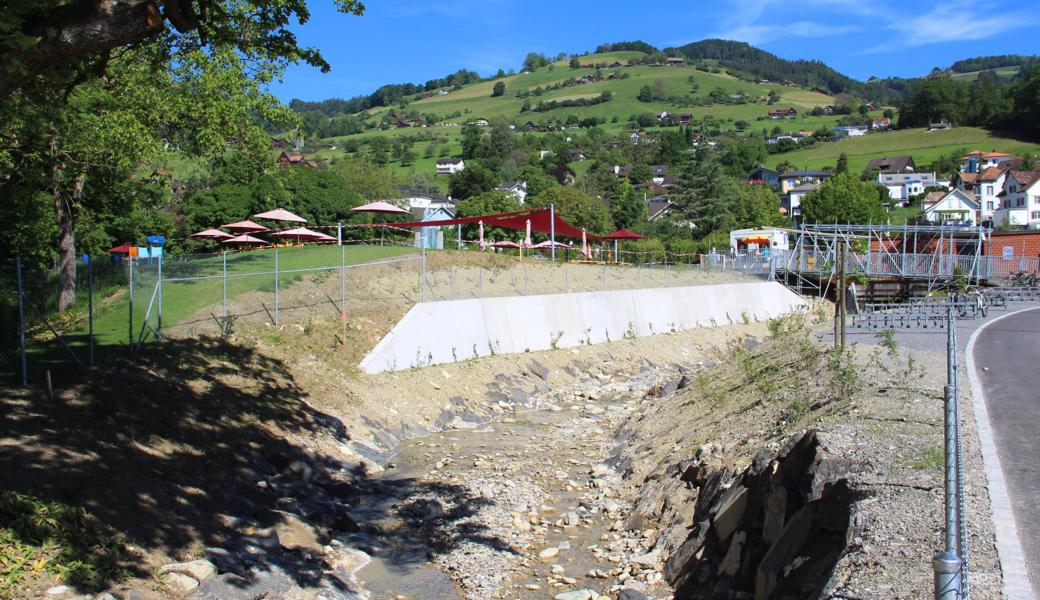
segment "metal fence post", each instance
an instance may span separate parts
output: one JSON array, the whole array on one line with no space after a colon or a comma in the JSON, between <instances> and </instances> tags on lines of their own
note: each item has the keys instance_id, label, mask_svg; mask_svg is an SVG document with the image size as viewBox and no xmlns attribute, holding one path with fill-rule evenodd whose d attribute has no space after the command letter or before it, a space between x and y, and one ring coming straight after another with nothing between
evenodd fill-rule
<instances>
[{"instance_id":1,"label":"metal fence post","mask_svg":"<svg viewBox=\"0 0 1040 600\"><path fill-rule=\"evenodd\" d=\"M347 343L346 337L347 319L346 296L346 259L345 255L346 247L341 245L341 301L340 310L342 337L342 342L345 347Z\"/></svg>"},{"instance_id":2,"label":"metal fence post","mask_svg":"<svg viewBox=\"0 0 1040 600\"><path fill-rule=\"evenodd\" d=\"M224 337L228 334L229 318L228 310L227 277L227 251L225 250L222 254L222 294L223 316L222 333Z\"/></svg>"},{"instance_id":3,"label":"metal fence post","mask_svg":"<svg viewBox=\"0 0 1040 600\"><path fill-rule=\"evenodd\" d=\"M23 388L28 385L27 368L27 356L24 313L24 292L22 276L21 260L19 256L16 259L16 274L18 298L19 322L20 352L22 383Z\"/></svg>"},{"instance_id":4,"label":"metal fence post","mask_svg":"<svg viewBox=\"0 0 1040 600\"><path fill-rule=\"evenodd\" d=\"M945 538L945 547L943 551L935 554L932 561L934 577L934 595L937 600L962 600L962 574L963 562L958 554L961 545L960 534L959 496L958 481L959 469L957 449L957 430L955 354L956 350L955 341L953 305L949 304L946 311L947 341L948 382L944 387L944 446Z\"/></svg>"},{"instance_id":5,"label":"metal fence post","mask_svg":"<svg viewBox=\"0 0 1040 600\"><path fill-rule=\"evenodd\" d=\"M163 265L165 252L161 251L158 259L157 278L158 276L157 291L157 327L156 334L157 340L162 341L162 319L163 297Z\"/></svg>"},{"instance_id":6,"label":"metal fence post","mask_svg":"<svg viewBox=\"0 0 1040 600\"><path fill-rule=\"evenodd\" d=\"M279 312L280 306L279 281L279 251L275 248L274 275L275 279L274 298L275 309L274 316L276 326L280 325L280 316Z\"/></svg>"},{"instance_id":7,"label":"metal fence post","mask_svg":"<svg viewBox=\"0 0 1040 600\"><path fill-rule=\"evenodd\" d=\"M95 364L95 356L94 352L95 348L94 331L93 298L93 281L92 266L93 262L92 257L88 256L88 347L88 355L89 365L93 367Z\"/></svg>"},{"instance_id":8,"label":"metal fence post","mask_svg":"<svg viewBox=\"0 0 1040 600\"><path fill-rule=\"evenodd\" d=\"M133 273L133 267L134 261L132 256L128 255L127 257L129 268L129 273L128 277L129 283L128 301L129 305L129 315L128 319L129 333L129 337L128 341L129 345L129 349L132 354L134 345L133 320L133 292L134 288Z\"/></svg>"},{"instance_id":9,"label":"metal fence post","mask_svg":"<svg viewBox=\"0 0 1040 600\"><path fill-rule=\"evenodd\" d=\"M607 287L606 282L606 274L605 263L601 263L601 275L602 291L606 291Z\"/></svg>"}]
</instances>

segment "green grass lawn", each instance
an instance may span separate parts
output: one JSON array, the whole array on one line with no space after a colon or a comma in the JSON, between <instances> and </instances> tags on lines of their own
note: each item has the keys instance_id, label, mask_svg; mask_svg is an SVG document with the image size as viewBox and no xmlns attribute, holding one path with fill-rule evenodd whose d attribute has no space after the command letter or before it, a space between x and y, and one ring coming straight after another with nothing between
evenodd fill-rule
<instances>
[{"instance_id":1,"label":"green grass lawn","mask_svg":"<svg viewBox=\"0 0 1040 600\"><path fill-rule=\"evenodd\" d=\"M808 149L769 156L769 166L774 166L786 160L800 168L815 169L835 165L839 156L843 151L848 155L850 172L858 173L865 168L870 159L898 155L910 155L921 168L940 157L955 152L976 150L1005 152L1015 154L1040 152L1040 145L998 136L982 128L960 127L952 129L929 132L922 129L903 130L869 134L865 136L824 143Z\"/></svg>"}]
</instances>

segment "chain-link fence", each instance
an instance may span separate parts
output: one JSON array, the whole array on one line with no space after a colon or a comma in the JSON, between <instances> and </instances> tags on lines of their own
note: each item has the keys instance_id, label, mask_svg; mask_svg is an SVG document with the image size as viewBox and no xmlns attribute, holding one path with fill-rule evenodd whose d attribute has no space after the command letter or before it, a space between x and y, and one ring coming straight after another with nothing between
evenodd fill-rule
<instances>
[{"instance_id":1,"label":"chain-link fence","mask_svg":"<svg viewBox=\"0 0 1040 600\"><path fill-rule=\"evenodd\" d=\"M720 269L696 256L602 252L589 260L577 252L559 253L554 263L547 251L525 250L522 257L518 251L425 251L410 246L376 245L310 245L235 252L168 256L161 258L103 256L77 263L71 288L61 270L22 265L21 290L16 266L4 266L0 274L0 317L5 325L0 344L0 374L11 381L39 381L48 372L76 366L98 364L117 354L124 356L160 339L232 334L237 325L280 328L289 325L305 325L317 319L341 319L345 325L354 315L396 316L417 302L459 299L696 285L738 280L750 273L763 277L757 264ZM63 293L69 306L60 306Z\"/></svg>"}]
</instances>

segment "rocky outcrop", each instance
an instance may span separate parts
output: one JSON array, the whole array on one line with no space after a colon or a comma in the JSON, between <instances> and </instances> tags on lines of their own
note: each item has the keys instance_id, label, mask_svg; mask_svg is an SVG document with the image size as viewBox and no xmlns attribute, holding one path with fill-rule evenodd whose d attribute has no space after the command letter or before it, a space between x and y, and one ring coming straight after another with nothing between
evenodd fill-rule
<instances>
[{"instance_id":1,"label":"rocky outcrop","mask_svg":"<svg viewBox=\"0 0 1040 600\"><path fill-rule=\"evenodd\" d=\"M818 432L811 431L790 437L776 453L763 449L743 472L707 467L703 461L689 461L680 465L676 477L698 493L689 534L665 563L665 575L676 591L675 598L688 599L716 598L799 599L818 597L826 587L837 562L854 536L853 504L856 496L846 476L853 465L828 453Z\"/></svg>"}]
</instances>

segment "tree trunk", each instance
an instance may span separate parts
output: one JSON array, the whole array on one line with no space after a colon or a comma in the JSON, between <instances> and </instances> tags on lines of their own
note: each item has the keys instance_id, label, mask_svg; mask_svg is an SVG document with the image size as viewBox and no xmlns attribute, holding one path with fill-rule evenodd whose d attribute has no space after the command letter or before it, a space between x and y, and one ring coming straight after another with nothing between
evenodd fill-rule
<instances>
[{"instance_id":1,"label":"tree trunk","mask_svg":"<svg viewBox=\"0 0 1040 600\"><path fill-rule=\"evenodd\" d=\"M55 162L52 168L52 183L53 205L58 228L59 270L59 285L58 311L64 311L74 306L76 295L76 262L73 203L68 200L63 192L63 165L54 152L56 144L56 139L52 138L51 145L52 156ZM76 180L74 187L74 194L81 198L84 180L81 175Z\"/></svg>"}]
</instances>

